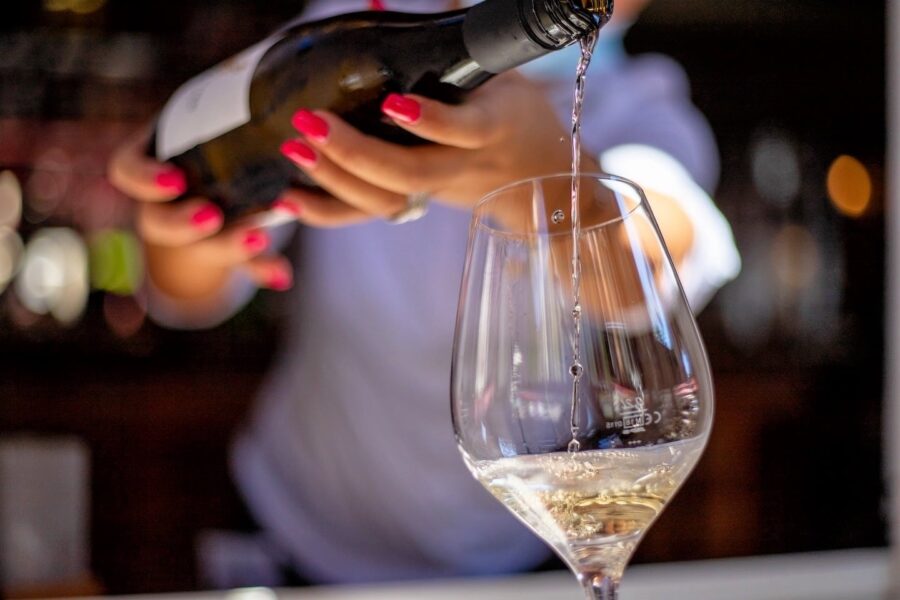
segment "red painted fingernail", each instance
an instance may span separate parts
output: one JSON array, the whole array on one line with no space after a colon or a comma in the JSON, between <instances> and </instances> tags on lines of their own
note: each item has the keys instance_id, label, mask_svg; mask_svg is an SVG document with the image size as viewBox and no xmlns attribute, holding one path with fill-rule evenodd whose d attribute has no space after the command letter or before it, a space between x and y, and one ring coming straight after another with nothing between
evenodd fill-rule
<instances>
[{"instance_id":1,"label":"red painted fingernail","mask_svg":"<svg viewBox=\"0 0 900 600\"><path fill-rule=\"evenodd\" d=\"M211 230L221 225L223 221L223 216L221 210L216 206L212 204L206 204L195 212L190 219L191 224L197 229L206 230Z\"/></svg>"},{"instance_id":2,"label":"red painted fingernail","mask_svg":"<svg viewBox=\"0 0 900 600\"><path fill-rule=\"evenodd\" d=\"M186 179L184 173L180 170L176 168L170 168L157 174L155 178L155 182L157 186L171 192L180 194L186 191L187 187Z\"/></svg>"},{"instance_id":3,"label":"red painted fingernail","mask_svg":"<svg viewBox=\"0 0 900 600\"><path fill-rule=\"evenodd\" d=\"M255 254L263 251L269 246L270 240L269 236L264 231L258 230L251 230L246 233L242 241L245 250L249 253Z\"/></svg>"},{"instance_id":4,"label":"red painted fingernail","mask_svg":"<svg viewBox=\"0 0 900 600\"><path fill-rule=\"evenodd\" d=\"M382 111L390 117L405 123L415 123L421 118L421 107L420 103L410 98L394 93L387 96L382 105Z\"/></svg>"},{"instance_id":5,"label":"red painted fingernail","mask_svg":"<svg viewBox=\"0 0 900 600\"><path fill-rule=\"evenodd\" d=\"M326 121L309 110L301 109L294 114L292 118L292 124L297 130L313 140L322 142L327 139L329 132L329 127Z\"/></svg>"},{"instance_id":6,"label":"red painted fingernail","mask_svg":"<svg viewBox=\"0 0 900 600\"><path fill-rule=\"evenodd\" d=\"M278 199L272 205L272 210L290 214L291 216L296 217L302 213L302 207L296 200Z\"/></svg>"},{"instance_id":7,"label":"red painted fingernail","mask_svg":"<svg viewBox=\"0 0 900 600\"><path fill-rule=\"evenodd\" d=\"M300 141L292 139L284 142L281 146L280 150L283 155L302 166L307 167L311 167L315 166L318 157L314 149Z\"/></svg>"},{"instance_id":8,"label":"red painted fingernail","mask_svg":"<svg viewBox=\"0 0 900 600\"><path fill-rule=\"evenodd\" d=\"M279 268L271 273L270 274L267 279L266 284L270 289L278 291L285 291L291 288L293 284L293 274L288 270Z\"/></svg>"}]
</instances>

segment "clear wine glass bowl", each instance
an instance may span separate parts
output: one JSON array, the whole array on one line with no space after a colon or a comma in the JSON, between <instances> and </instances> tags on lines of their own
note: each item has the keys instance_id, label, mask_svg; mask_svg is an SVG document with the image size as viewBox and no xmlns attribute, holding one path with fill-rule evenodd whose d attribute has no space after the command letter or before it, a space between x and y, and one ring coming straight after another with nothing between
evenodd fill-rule
<instances>
[{"instance_id":1,"label":"clear wine glass bowl","mask_svg":"<svg viewBox=\"0 0 900 600\"><path fill-rule=\"evenodd\" d=\"M670 257L642 190L632 182L614 176L582 174L579 179L580 300L576 307L573 281L572 176L568 174L518 182L487 195L474 209L458 311L452 366L452 416L459 447L472 474L500 501L554 549L578 577L589 599L614 599L623 572L637 544L697 463L708 438L713 414L713 391L706 351ZM572 372L577 313L580 373L576 392Z\"/></svg>"}]
</instances>

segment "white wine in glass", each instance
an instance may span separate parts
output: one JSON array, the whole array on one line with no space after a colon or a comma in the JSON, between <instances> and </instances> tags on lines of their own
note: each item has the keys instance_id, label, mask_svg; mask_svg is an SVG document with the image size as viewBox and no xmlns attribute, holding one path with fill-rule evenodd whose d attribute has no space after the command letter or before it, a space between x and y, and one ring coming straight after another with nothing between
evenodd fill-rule
<instances>
[{"instance_id":1,"label":"white wine in glass","mask_svg":"<svg viewBox=\"0 0 900 600\"><path fill-rule=\"evenodd\" d=\"M462 454L473 475L499 500L554 549L578 577L589 599L615 600L622 573L641 538L692 471L706 444L712 422L713 395L707 355L667 250L642 191L633 183L609 175L580 175L578 203L581 225L578 242L580 273L577 298L573 284L572 175L561 175L518 182L486 196L474 209L459 306L452 368L452 404L454 427Z\"/></svg>"}]
</instances>

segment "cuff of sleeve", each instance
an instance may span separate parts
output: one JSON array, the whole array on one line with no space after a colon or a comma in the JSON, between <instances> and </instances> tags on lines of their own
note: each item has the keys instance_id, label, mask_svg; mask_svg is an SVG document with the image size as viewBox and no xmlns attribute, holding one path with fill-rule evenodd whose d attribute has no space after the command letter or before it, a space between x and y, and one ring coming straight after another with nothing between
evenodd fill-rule
<instances>
[{"instance_id":1,"label":"cuff of sleeve","mask_svg":"<svg viewBox=\"0 0 900 600\"><path fill-rule=\"evenodd\" d=\"M641 145L625 145L613 148L601 154L600 159L602 167L606 172L627 178L648 189L655 189L673 198L687 215L694 227L694 243L683 260L676 267L683 288L694 313L698 312L705 306L720 287L737 276L741 267L741 261L730 226L709 195L695 183L685 168L671 156L653 147Z\"/></svg>"}]
</instances>

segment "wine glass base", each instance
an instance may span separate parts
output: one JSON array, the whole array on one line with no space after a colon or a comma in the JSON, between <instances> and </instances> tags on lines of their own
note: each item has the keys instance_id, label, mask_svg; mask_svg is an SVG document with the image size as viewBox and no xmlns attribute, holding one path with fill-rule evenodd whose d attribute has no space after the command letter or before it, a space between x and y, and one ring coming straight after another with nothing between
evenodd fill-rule
<instances>
[{"instance_id":1,"label":"wine glass base","mask_svg":"<svg viewBox=\"0 0 900 600\"><path fill-rule=\"evenodd\" d=\"M580 574L578 578L582 585L586 595L586 600L618 600L618 594L619 580L611 577L600 574Z\"/></svg>"}]
</instances>

